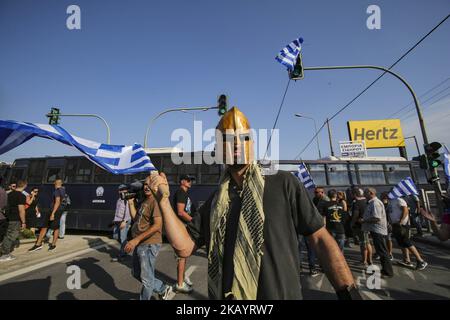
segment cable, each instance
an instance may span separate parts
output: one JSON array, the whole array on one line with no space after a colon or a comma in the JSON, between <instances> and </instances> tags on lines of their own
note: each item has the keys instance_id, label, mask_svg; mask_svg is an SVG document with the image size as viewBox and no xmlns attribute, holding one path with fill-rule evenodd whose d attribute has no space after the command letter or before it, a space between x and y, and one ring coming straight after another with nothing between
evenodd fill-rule
<instances>
[{"instance_id":1,"label":"cable","mask_svg":"<svg viewBox=\"0 0 450 320\"><path fill-rule=\"evenodd\" d=\"M430 35L441 25L450 17L450 13L440 22L424 36L417 42L389 67L388 71L396 65L413 50L423 41ZM362 95L380 79L388 72L384 72L378 77L362 91L354 98L343 107L339 109L336 113L329 117L329 121L333 120L333 119L348 107ZM313 137L313 138L306 146L296 157L300 156L312 142L314 139L325 125L325 122Z\"/></svg>"},{"instance_id":2,"label":"cable","mask_svg":"<svg viewBox=\"0 0 450 320\"><path fill-rule=\"evenodd\" d=\"M267 152L269 148L271 142L273 131L275 128L284 103L285 98L291 81L291 79L290 77L286 87L281 103L275 120L269 139L266 150L264 155L263 160L266 158Z\"/></svg>"},{"instance_id":3,"label":"cable","mask_svg":"<svg viewBox=\"0 0 450 320\"><path fill-rule=\"evenodd\" d=\"M415 44L387 69L389 70L392 68L396 65L405 57L412 51L423 41L430 35L442 24L450 17L450 13L439 23ZM373 85L388 72L384 72L377 78L367 87L359 94L353 99L332 116L328 119L330 120L333 119L348 107L363 94Z\"/></svg>"},{"instance_id":4,"label":"cable","mask_svg":"<svg viewBox=\"0 0 450 320\"><path fill-rule=\"evenodd\" d=\"M294 160L300 157L303 152L308 148L317 136L324 127L326 124L326 122L324 122L320 128L319 128L315 134L308 143L294 158Z\"/></svg>"}]
</instances>

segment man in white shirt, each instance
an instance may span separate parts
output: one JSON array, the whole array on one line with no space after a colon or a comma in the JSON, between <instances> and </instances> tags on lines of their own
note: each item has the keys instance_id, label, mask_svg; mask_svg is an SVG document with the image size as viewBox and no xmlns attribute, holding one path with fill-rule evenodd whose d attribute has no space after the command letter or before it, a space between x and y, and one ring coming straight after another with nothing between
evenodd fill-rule
<instances>
[{"instance_id":1,"label":"man in white shirt","mask_svg":"<svg viewBox=\"0 0 450 320\"><path fill-rule=\"evenodd\" d=\"M401 248L403 256L403 261L398 262L402 265L410 268L414 267L410 260L410 256L409 253L412 253L415 257L417 261L416 270L422 270L426 268L428 264L421 257L419 253L415 247L411 242L410 237L410 226L409 211L408 206L405 200L401 198L395 199L389 199L389 210L388 210L393 231L393 235L396 240L398 244Z\"/></svg>"}]
</instances>

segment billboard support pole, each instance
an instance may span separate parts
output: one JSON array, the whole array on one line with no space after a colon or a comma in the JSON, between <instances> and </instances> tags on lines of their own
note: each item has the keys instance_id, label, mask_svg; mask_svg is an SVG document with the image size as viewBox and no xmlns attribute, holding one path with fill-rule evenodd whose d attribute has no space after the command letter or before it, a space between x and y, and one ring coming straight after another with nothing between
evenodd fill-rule
<instances>
[{"instance_id":1,"label":"billboard support pole","mask_svg":"<svg viewBox=\"0 0 450 320\"><path fill-rule=\"evenodd\" d=\"M416 95L412 88L405 79L398 74L394 72L389 69L379 66L369 65L357 65L353 66L333 66L311 67L305 67L302 69L306 71L323 70L352 69L372 69L379 70L383 71L392 75L401 81L407 88L411 94L413 98L415 105L424 144L428 144L429 143L424 122L423 115L421 109L420 104ZM436 168L430 168L429 170L435 189L439 212L442 215L443 209L440 197L442 196L442 191L438 175Z\"/></svg>"}]
</instances>

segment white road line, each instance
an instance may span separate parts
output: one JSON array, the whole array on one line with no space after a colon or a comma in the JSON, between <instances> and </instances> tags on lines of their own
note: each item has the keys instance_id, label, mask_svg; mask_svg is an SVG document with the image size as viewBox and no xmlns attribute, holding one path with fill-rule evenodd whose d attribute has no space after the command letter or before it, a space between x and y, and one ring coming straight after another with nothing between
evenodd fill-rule
<instances>
[{"instance_id":1,"label":"white road line","mask_svg":"<svg viewBox=\"0 0 450 320\"><path fill-rule=\"evenodd\" d=\"M63 256L48 260L38 264L20 269L0 276L0 282L31 272L51 265L56 263L63 262L70 259L74 258L99 249L109 246L111 246L113 242L111 243L104 243L100 245L71 253Z\"/></svg>"}]
</instances>

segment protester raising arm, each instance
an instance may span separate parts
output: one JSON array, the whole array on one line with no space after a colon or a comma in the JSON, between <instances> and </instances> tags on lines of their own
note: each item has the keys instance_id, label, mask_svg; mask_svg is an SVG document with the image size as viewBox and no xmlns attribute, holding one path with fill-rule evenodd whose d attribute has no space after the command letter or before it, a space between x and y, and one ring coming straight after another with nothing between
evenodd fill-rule
<instances>
[{"instance_id":1,"label":"protester raising arm","mask_svg":"<svg viewBox=\"0 0 450 320\"><path fill-rule=\"evenodd\" d=\"M164 173L160 173L159 176L156 172L150 175L150 186L159 204L163 219L163 224L166 232L166 236L168 240L178 256L183 257L189 257L195 249L195 245L182 221L178 217L172 208L169 198L170 194L167 180Z\"/></svg>"}]
</instances>

